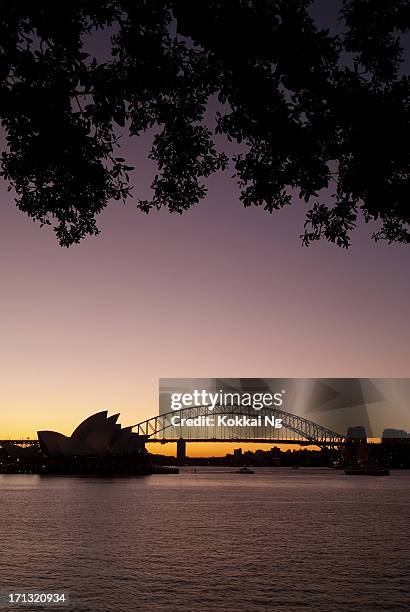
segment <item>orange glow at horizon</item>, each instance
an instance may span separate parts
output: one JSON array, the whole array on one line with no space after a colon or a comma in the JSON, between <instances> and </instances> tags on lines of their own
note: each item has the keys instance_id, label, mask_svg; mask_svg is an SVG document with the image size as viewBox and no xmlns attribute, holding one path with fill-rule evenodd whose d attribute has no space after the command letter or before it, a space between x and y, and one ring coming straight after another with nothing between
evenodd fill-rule
<instances>
[{"instance_id":1,"label":"orange glow at horizon","mask_svg":"<svg viewBox=\"0 0 410 612\"><path fill-rule=\"evenodd\" d=\"M311 450L320 450L316 446L301 446L296 444L292 445L278 444L261 442L249 443L243 443L237 442L233 443L225 442L209 442L205 443L199 442L187 442L186 449L186 456L189 458L223 457L228 453L233 454L234 449L241 448L243 453L247 451L251 451L262 450L267 451L274 447L279 447L281 451L292 450L297 450L303 448ZM176 456L176 443L168 443L163 445L160 443L147 443L147 449L150 453L158 455Z\"/></svg>"},{"instance_id":2,"label":"orange glow at horizon","mask_svg":"<svg viewBox=\"0 0 410 612\"><path fill-rule=\"evenodd\" d=\"M227 442L187 442L186 447L186 455L188 458L211 457L222 457L229 453L233 454L234 449L242 448L242 452L261 450L267 451L274 447L279 447L282 452L289 450L320 450L319 446L311 445L268 443L260 441L255 443ZM176 443L170 443L162 444L158 442L152 443L147 442L147 450L151 453L157 455L176 456ZM368 438L368 442L380 443L380 438Z\"/></svg>"},{"instance_id":3,"label":"orange glow at horizon","mask_svg":"<svg viewBox=\"0 0 410 612\"><path fill-rule=\"evenodd\" d=\"M211 184L206 201L177 218L162 211L145 216L136 214L134 205L108 207L98 220L103 234L65 250L58 247L53 232L33 224L14 204L12 193L0 191L0 240L4 254L0 261L1 290L0 413L0 439L35 438L37 430L53 430L69 436L80 422L95 412L107 409L109 415L120 413L119 423L127 427L158 414L158 378L267 377L410 377L410 328L408 318L410 299L410 249L404 245L388 245L371 242L364 224L348 252L323 241L306 249L301 248L299 228L303 228L304 210L292 205L272 216L238 205L238 195L227 176L221 176ZM407 410L398 421L387 415L383 426L410 429L410 414ZM187 446L189 455L205 452L199 444ZM168 452L168 447L156 446L156 452ZM214 446L210 453L225 453Z\"/></svg>"}]
</instances>

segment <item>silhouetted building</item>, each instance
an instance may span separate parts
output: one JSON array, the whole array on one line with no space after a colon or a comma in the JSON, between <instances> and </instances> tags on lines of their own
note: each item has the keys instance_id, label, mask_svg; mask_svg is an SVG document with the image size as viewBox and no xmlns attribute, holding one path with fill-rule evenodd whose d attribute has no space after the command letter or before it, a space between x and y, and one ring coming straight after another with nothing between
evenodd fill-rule
<instances>
[{"instance_id":1,"label":"silhouetted building","mask_svg":"<svg viewBox=\"0 0 410 612\"><path fill-rule=\"evenodd\" d=\"M346 438L346 460L349 465L363 464L368 463L369 455L366 432L365 428L362 426L354 426L348 428Z\"/></svg>"},{"instance_id":2,"label":"silhouetted building","mask_svg":"<svg viewBox=\"0 0 410 612\"><path fill-rule=\"evenodd\" d=\"M388 467L401 469L406 468L410 468L410 435L407 431L399 429L385 428L382 434L381 444L376 446L374 450Z\"/></svg>"},{"instance_id":3,"label":"silhouetted building","mask_svg":"<svg viewBox=\"0 0 410 612\"><path fill-rule=\"evenodd\" d=\"M235 465L242 465L244 457L243 456L242 448L236 448L238 449L234 449L234 451L233 456Z\"/></svg>"},{"instance_id":4,"label":"silhouetted building","mask_svg":"<svg viewBox=\"0 0 410 612\"><path fill-rule=\"evenodd\" d=\"M269 451L267 452L261 449L259 449L254 452L254 457L255 465L259 465L260 466L265 465L266 461L266 460L269 456Z\"/></svg>"},{"instance_id":5,"label":"silhouetted building","mask_svg":"<svg viewBox=\"0 0 410 612\"><path fill-rule=\"evenodd\" d=\"M280 457L281 459L281 452L280 448L275 446L271 448L269 452L270 456L270 460L272 465L279 467L281 464Z\"/></svg>"},{"instance_id":6,"label":"silhouetted building","mask_svg":"<svg viewBox=\"0 0 410 612\"><path fill-rule=\"evenodd\" d=\"M349 440L367 440L367 438L366 431L364 426L353 426L348 428L346 438Z\"/></svg>"},{"instance_id":7,"label":"silhouetted building","mask_svg":"<svg viewBox=\"0 0 410 612\"><path fill-rule=\"evenodd\" d=\"M390 442L391 440L408 441L410 444L410 435L407 431L399 429L387 428L383 430L382 437L382 441Z\"/></svg>"}]
</instances>

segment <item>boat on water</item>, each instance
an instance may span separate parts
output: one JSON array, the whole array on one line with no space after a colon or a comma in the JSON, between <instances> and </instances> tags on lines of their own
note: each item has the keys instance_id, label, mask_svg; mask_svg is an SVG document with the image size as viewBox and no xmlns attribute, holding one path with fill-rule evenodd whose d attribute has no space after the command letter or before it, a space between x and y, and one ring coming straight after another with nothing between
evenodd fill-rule
<instances>
[{"instance_id":1,"label":"boat on water","mask_svg":"<svg viewBox=\"0 0 410 612\"><path fill-rule=\"evenodd\" d=\"M235 473L246 474L254 474L254 471L250 469L245 466L235 472Z\"/></svg>"},{"instance_id":2,"label":"boat on water","mask_svg":"<svg viewBox=\"0 0 410 612\"><path fill-rule=\"evenodd\" d=\"M364 465L360 466L352 466L348 467L344 470L346 475L359 475L380 476L386 476L390 474L389 470L386 466L374 465Z\"/></svg>"}]
</instances>

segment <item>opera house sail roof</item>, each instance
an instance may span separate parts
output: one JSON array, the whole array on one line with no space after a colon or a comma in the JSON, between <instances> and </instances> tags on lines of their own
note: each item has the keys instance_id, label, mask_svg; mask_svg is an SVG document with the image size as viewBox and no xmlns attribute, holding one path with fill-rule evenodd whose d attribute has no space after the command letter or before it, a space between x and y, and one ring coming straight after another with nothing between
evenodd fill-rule
<instances>
[{"instance_id":1,"label":"opera house sail roof","mask_svg":"<svg viewBox=\"0 0 410 612\"><path fill-rule=\"evenodd\" d=\"M123 428L117 422L119 414L108 417L107 411L101 411L85 419L74 431L71 436L66 436L60 433L52 431L38 431L37 433L41 449L47 456L89 456L122 455L145 451L146 436L140 436L132 432L132 427Z\"/></svg>"}]
</instances>

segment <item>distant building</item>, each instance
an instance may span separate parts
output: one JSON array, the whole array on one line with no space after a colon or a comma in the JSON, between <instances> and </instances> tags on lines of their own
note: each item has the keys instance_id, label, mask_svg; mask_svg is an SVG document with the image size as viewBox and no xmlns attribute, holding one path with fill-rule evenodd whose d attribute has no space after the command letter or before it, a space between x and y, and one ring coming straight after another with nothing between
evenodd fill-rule
<instances>
[{"instance_id":1,"label":"distant building","mask_svg":"<svg viewBox=\"0 0 410 612\"><path fill-rule=\"evenodd\" d=\"M234 453L233 455L234 459L234 463L237 465L241 465L243 461L243 457L242 448L236 448L238 449L234 449Z\"/></svg>"},{"instance_id":2,"label":"distant building","mask_svg":"<svg viewBox=\"0 0 410 612\"><path fill-rule=\"evenodd\" d=\"M69 437L55 431L38 431L37 433L41 449L45 455L52 457L57 456L91 456L124 455L141 452L145 452L145 446L146 436L141 436L132 432L132 427L122 428L120 424L116 424L119 414L108 417L106 411L101 411L89 417L82 422Z\"/></svg>"},{"instance_id":3,"label":"distant building","mask_svg":"<svg viewBox=\"0 0 410 612\"><path fill-rule=\"evenodd\" d=\"M383 460L389 467L396 468L410 468L410 434L404 430L390 428L386 428L383 432L379 451Z\"/></svg>"},{"instance_id":4,"label":"distant building","mask_svg":"<svg viewBox=\"0 0 410 612\"><path fill-rule=\"evenodd\" d=\"M260 465L260 466L265 464L265 460L267 455L268 455L268 452L261 450L263 449L259 449L254 452L254 460L256 465Z\"/></svg>"},{"instance_id":5,"label":"distant building","mask_svg":"<svg viewBox=\"0 0 410 612\"><path fill-rule=\"evenodd\" d=\"M384 441L388 442L394 439L395 440L407 440L407 438L410 442L410 435L407 431L399 429L387 428L386 427L383 431L382 436L382 441Z\"/></svg>"},{"instance_id":6,"label":"distant building","mask_svg":"<svg viewBox=\"0 0 410 612\"><path fill-rule=\"evenodd\" d=\"M367 440L366 430L364 426L354 426L348 428L346 438L346 460L349 465L364 464L368 462L369 456L369 452Z\"/></svg>"},{"instance_id":7,"label":"distant building","mask_svg":"<svg viewBox=\"0 0 410 612\"><path fill-rule=\"evenodd\" d=\"M367 440L366 430L364 426L354 426L348 428L346 436L347 440Z\"/></svg>"}]
</instances>

